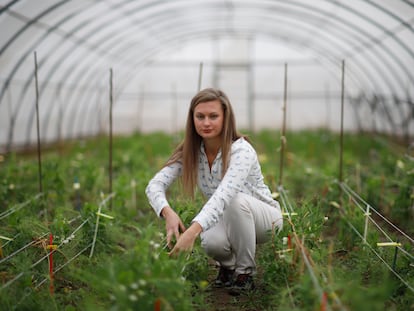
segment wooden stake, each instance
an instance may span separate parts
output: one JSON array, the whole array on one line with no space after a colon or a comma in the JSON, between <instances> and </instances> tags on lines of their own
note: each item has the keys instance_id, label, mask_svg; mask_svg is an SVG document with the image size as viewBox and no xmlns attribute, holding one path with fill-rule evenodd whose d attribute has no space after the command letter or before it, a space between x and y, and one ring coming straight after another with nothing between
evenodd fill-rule
<instances>
[{"instance_id":1,"label":"wooden stake","mask_svg":"<svg viewBox=\"0 0 414 311\"><path fill-rule=\"evenodd\" d=\"M110 82L109 80L110 85L109 104L110 102L109 111L109 193L112 193L112 175L113 171L112 162L113 142L113 125L112 121L113 101L113 71L111 67L110 72ZM110 199L110 204L109 208L111 211L112 207L112 199Z\"/></svg>"},{"instance_id":2,"label":"wooden stake","mask_svg":"<svg viewBox=\"0 0 414 311\"><path fill-rule=\"evenodd\" d=\"M35 81L36 101L36 111L37 139L37 145L38 165L39 186L39 192L41 193L43 192L42 179L42 168L41 153L40 134L39 113L39 97L38 78L38 74L37 55L35 51L34 53L35 73Z\"/></svg>"},{"instance_id":3,"label":"wooden stake","mask_svg":"<svg viewBox=\"0 0 414 311\"><path fill-rule=\"evenodd\" d=\"M345 62L343 59L342 63L342 67L341 88L341 112L340 133L340 149L339 170L339 183L341 184L343 180L343 134L344 128L343 130L344 116L344 92L345 86L344 82L345 74ZM341 186L340 189L340 201L342 205L342 196L343 192Z\"/></svg>"},{"instance_id":4,"label":"wooden stake","mask_svg":"<svg viewBox=\"0 0 414 311\"><path fill-rule=\"evenodd\" d=\"M280 171L279 182L279 186L282 186L283 172L284 157L286 141L286 136L285 138L286 132L286 116L287 110L286 112L287 100L287 63L285 63L284 70L284 94L283 109L282 107L283 112L283 116L282 131L281 139L280 160Z\"/></svg>"}]
</instances>

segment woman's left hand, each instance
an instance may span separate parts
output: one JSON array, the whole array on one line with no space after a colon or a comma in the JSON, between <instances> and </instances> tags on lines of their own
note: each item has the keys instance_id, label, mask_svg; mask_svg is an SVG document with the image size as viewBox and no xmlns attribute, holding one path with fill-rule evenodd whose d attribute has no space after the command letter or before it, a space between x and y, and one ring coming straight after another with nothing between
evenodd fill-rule
<instances>
[{"instance_id":1,"label":"woman's left hand","mask_svg":"<svg viewBox=\"0 0 414 311\"><path fill-rule=\"evenodd\" d=\"M169 256L175 256L179 253L185 251L190 252L193 248L193 246L195 241L198 236L202 231L202 227L196 222L194 222L185 232L181 234L177 241L175 245L169 254Z\"/></svg>"}]
</instances>

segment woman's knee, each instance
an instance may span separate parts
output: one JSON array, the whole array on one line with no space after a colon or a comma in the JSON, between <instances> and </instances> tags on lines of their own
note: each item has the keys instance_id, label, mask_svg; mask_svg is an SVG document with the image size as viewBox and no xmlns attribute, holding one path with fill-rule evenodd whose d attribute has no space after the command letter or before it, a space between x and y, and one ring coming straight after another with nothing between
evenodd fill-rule
<instances>
[{"instance_id":1,"label":"woman's knee","mask_svg":"<svg viewBox=\"0 0 414 311\"><path fill-rule=\"evenodd\" d=\"M250 208L249 196L243 193L239 193L235 195L235 196L230 202L229 206L227 208L224 212L226 213L224 214L235 214L237 215L244 214L248 213L249 215L251 213Z\"/></svg>"},{"instance_id":2,"label":"woman's knee","mask_svg":"<svg viewBox=\"0 0 414 311\"><path fill-rule=\"evenodd\" d=\"M228 257L229 252L230 250L228 241L227 241L223 239L204 239L201 241L201 245L207 255L217 260Z\"/></svg>"},{"instance_id":3,"label":"woman's knee","mask_svg":"<svg viewBox=\"0 0 414 311\"><path fill-rule=\"evenodd\" d=\"M214 227L203 234L202 233L201 240L201 245L204 250L206 254L212 257L222 256L229 248L229 242L224 230L214 230Z\"/></svg>"}]
</instances>

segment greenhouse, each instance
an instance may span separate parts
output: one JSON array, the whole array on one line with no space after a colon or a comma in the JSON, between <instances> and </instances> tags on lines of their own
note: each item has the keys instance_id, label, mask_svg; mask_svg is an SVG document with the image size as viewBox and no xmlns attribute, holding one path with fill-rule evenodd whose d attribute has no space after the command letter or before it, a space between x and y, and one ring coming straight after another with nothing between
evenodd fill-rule
<instances>
[{"instance_id":1,"label":"greenhouse","mask_svg":"<svg viewBox=\"0 0 414 311\"><path fill-rule=\"evenodd\" d=\"M105 0L0 0L0 247L0 310L410 310L414 309L414 66L414 2L410 0L285 0ZM230 242L229 250L235 257L228 289L216 285L224 270L224 261L209 254L206 247L208 232L226 220L236 195L250 193L250 179L242 180L242 186L231 184L233 166L241 171L248 157L235 164L233 157L238 144L254 152L254 164L245 174L259 174L260 198L268 196L281 215L267 230L266 241L261 244L257 227L254 236L253 267L240 274L239 249L246 246L240 235L237 248L229 228L224 234ZM155 184L162 185L163 201L178 218L172 235L167 209L158 209L160 192L152 193ZM171 185L156 174L179 164L182 178ZM241 275L248 275L254 287L231 294ZM195 225L201 227L191 247L180 247ZM212 139L215 129L199 129L215 123L216 111L223 127ZM235 193L226 197L217 194L228 186ZM223 164L222 175L212 175L218 162ZM206 156L206 177L201 174L202 156ZM232 113L238 130L230 134ZM198 96L209 93L209 100L194 102Z\"/></svg>"}]
</instances>

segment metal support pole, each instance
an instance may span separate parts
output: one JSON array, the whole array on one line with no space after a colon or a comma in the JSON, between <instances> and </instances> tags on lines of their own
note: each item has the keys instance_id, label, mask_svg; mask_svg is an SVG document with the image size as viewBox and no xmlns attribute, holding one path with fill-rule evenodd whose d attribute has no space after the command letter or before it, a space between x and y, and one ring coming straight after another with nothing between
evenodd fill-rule
<instances>
[{"instance_id":1,"label":"metal support pole","mask_svg":"<svg viewBox=\"0 0 414 311\"><path fill-rule=\"evenodd\" d=\"M331 102L331 98L330 93L329 84L325 84L325 95L326 113L326 122L325 127L326 125L326 130L330 131L330 126L331 112L330 108Z\"/></svg>"},{"instance_id":2,"label":"metal support pole","mask_svg":"<svg viewBox=\"0 0 414 311\"><path fill-rule=\"evenodd\" d=\"M143 119L144 105L144 86L141 85L140 90L139 97L138 95L137 112L137 120L138 118L137 127L137 131L138 133L142 133L143 129L143 123L144 117Z\"/></svg>"},{"instance_id":3,"label":"metal support pole","mask_svg":"<svg viewBox=\"0 0 414 311\"><path fill-rule=\"evenodd\" d=\"M281 139L280 160L280 171L279 186L282 186L283 172L284 157L286 141L286 136L285 138L286 132L286 123L287 103L287 63L285 63L284 70L284 92L283 111L283 115L282 132Z\"/></svg>"},{"instance_id":4,"label":"metal support pole","mask_svg":"<svg viewBox=\"0 0 414 311\"><path fill-rule=\"evenodd\" d=\"M178 132L178 123L177 125L178 114L177 107L178 109L177 98L177 91L175 83L173 83L172 86L172 91L171 89L172 95L171 93L172 102L171 109L172 107L171 114L171 133L173 134L177 134ZM200 89L200 81L199 79L199 91Z\"/></svg>"},{"instance_id":5,"label":"metal support pole","mask_svg":"<svg viewBox=\"0 0 414 311\"><path fill-rule=\"evenodd\" d=\"M254 81L253 70L253 66L250 61L248 65L247 80L247 100L249 119L249 130L254 133L255 131L255 118L254 95Z\"/></svg>"},{"instance_id":6,"label":"metal support pole","mask_svg":"<svg viewBox=\"0 0 414 311\"><path fill-rule=\"evenodd\" d=\"M62 152L62 147L63 143L62 134L63 114L63 108L61 96L62 87L62 83L59 83L57 86L55 95L56 97L56 101L58 105L58 116L57 129L57 133L58 147L60 152Z\"/></svg>"},{"instance_id":7,"label":"metal support pole","mask_svg":"<svg viewBox=\"0 0 414 311\"><path fill-rule=\"evenodd\" d=\"M199 70L198 85L198 91L200 91L201 90L202 82L203 65L203 64L201 61L199 65Z\"/></svg>"},{"instance_id":8,"label":"metal support pole","mask_svg":"<svg viewBox=\"0 0 414 311\"><path fill-rule=\"evenodd\" d=\"M7 81L6 83L6 87L8 91L7 93L8 95L7 97L9 114L10 118L9 131L7 144L6 149L6 153L8 153L12 150L13 130L15 122L15 116L13 113L12 101L11 90L11 86Z\"/></svg>"}]
</instances>

